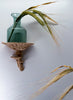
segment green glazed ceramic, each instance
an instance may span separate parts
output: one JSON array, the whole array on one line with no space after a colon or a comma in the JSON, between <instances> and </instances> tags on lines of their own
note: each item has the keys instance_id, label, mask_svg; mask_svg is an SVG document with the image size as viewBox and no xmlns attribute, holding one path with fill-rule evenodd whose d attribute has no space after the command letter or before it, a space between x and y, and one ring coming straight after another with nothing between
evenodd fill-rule
<instances>
[{"instance_id":1,"label":"green glazed ceramic","mask_svg":"<svg viewBox=\"0 0 73 100\"><path fill-rule=\"evenodd\" d=\"M22 27L21 26L21 21L19 21L14 31L10 40L11 41L8 41L9 38L12 30L13 28L13 24L12 26L8 28L7 33L7 42L23 42L26 43L27 39L27 31ZM15 22L17 18L20 14L18 13L12 13L11 16L13 17L14 21Z\"/></svg>"}]
</instances>

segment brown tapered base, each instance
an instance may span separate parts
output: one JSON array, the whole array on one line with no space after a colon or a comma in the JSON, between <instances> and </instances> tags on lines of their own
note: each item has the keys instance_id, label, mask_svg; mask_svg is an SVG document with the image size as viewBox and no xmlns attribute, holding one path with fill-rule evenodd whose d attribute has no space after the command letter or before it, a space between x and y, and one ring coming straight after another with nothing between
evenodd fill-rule
<instances>
[{"instance_id":1,"label":"brown tapered base","mask_svg":"<svg viewBox=\"0 0 73 100\"><path fill-rule=\"evenodd\" d=\"M7 43L1 42L6 45L10 48L16 51L11 57L12 58L16 59L18 67L20 70L21 71L25 70L24 69L23 62L24 64L23 57L23 51L27 49L34 44L32 43L24 43L10 42Z\"/></svg>"}]
</instances>

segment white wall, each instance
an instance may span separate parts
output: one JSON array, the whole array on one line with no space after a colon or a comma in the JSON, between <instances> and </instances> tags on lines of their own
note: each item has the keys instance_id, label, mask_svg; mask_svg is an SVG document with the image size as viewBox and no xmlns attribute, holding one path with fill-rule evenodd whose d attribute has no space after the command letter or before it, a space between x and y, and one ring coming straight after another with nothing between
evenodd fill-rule
<instances>
[{"instance_id":1,"label":"white wall","mask_svg":"<svg viewBox=\"0 0 73 100\"><path fill-rule=\"evenodd\" d=\"M26 60L24 64L25 68L26 69L22 72L21 73L17 67L15 60L10 58L11 54L13 54L14 51L1 44L2 41L6 42L7 28L12 25L13 21L10 15L13 12L17 12L21 13L24 10L31 6L43 3L49 1L47 0L29 0L11 0L13 1L7 0L0 0L0 100L27 100L28 97L35 91L42 86L44 85L40 84L37 85L33 83L35 83L39 80L43 78L48 77L50 72L57 67L61 65L69 65L73 67L73 44L72 46L73 40L73 5L72 7L73 1L71 0L57 0L57 2L55 4L49 5L42 7L38 8L39 10L43 10L43 12L52 13L55 15L48 15L54 19L60 24L54 28L55 34L56 34L60 37L59 44L60 42L60 47L57 47L56 45L48 33L31 17L29 17L29 16L22 19L22 26L26 28L28 33L28 42L34 42L34 46L29 50L25 57L26 57ZM72 73L68 75L67 75L59 81L48 88L43 94L39 96L34 100L52 100L56 97L68 86L72 84L73 84ZM73 91L66 96L64 100L72 100L73 97L72 93Z\"/></svg>"}]
</instances>

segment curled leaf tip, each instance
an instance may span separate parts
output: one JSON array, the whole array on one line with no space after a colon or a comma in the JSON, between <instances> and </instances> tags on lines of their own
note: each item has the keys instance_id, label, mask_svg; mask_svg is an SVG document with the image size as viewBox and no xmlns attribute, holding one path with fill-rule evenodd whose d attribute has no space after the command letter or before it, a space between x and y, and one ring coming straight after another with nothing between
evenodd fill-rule
<instances>
[{"instance_id":1,"label":"curled leaf tip","mask_svg":"<svg viewBox=\"0 0 73 100\"><path fill-rule=\"evenodd\" d=\"M73 68L71 66L63 65L61 66L60 66L55 69L50 73L52 73L56 71L61 68L65 67L68 68Z\"/></svg>"},{"instance_id":2,"label":"curled leaf tip","mask_svg":"<svg viewBox=\"0 0 73 100\"><path fill-rule=\"evenodd\" d=\"M63 100L64 97L73 89L73 85L71 85L61 96L59 99L59 100Z\"/></svg>"}]
</instances>

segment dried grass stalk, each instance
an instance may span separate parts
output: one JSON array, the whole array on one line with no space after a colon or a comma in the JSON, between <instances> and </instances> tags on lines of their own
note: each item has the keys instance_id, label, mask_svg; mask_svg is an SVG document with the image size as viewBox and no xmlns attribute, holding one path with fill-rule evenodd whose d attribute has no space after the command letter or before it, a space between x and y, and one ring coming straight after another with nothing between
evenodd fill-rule
<instances>
[{"instance_id":1,"label":"dried grass stalk","mask_svg":"<svg viewBox=\"0 0 73 100\"><path fill-rule=\"evenodd\" d=\"M34 14L36 14L36 13L40 15L41 14L43 14L41 15L45 17L56 24L59 24L57 22L48 16L44 13L40 11L36 10L35 11L34 9L29 11L33 11Z\"/></svg>"},{"instance_id":2,"label":"dried grass stalk","mask_svg":"<svg viewBox=\"0 0 73 100\"><path fill-rule=\"evenodd\" d=\"M52 2L49 2L38 5L37 6L33 6L27 9L28 10L30 10L38 7L42 5L45 5L55 3L56 1Z\"/></svg>"},{"instance_id":3,"label":"dried grass stalk","mask_svg":"<svg viewBox=\"0 0 73 100\"><path fill-rule=\"evenodd\" d=\"M64 66L60 66L55 69L50 73L52 73L56 71L61 68L66 67L67 68L71 68L71 66L63 65Z\"/></svg>"},{"instance_id":4,"label":"dried grass stalk","mask_svg":"<svg viewBox=\"0 0 73 100\"><path fill-rule=\"evenodd\" d=\"M56 44L59 45L57 40L53 33L51 28L49 24L48 26L47 20L45 18L44 14L41 12L37 10L33 10L33 13L36 13L40 15L40 16L43 20L48 30Z\"/></svg>"},{"instance_id":5,"label":"dried grass stalk","mask_svg":"<svg viewBox=\"0 0 73 100\"><path fill-rule=\"evenodd\" d=\"M41 88L36 92L32 95L30 100L31 100L42 93L51 85L60 79L64 76L72 72L73 72L73 68L69 67L71 68L68 67L68 69L66 69L59 73L59 74L49 81L46 85Z\"/></svg>"},{"instance_id":6,"label":"dried grass stalk","mask_svg":"<svg viewBox=\"0 0 73 100\"><path fill-rule=\"evenodd\" d=\"M67 89L68 90L64 92L59 99L59 100L63 100L64 97L73 89L73 85L71 86Z\"/></svg>"},{"instance_id":7,"label":"dried grass stalk","mask_svg":"<svg viewBox=\"0 0 73 100\"><path fill-rule=\"evenodd\" d=\"M45 14L43 13L44 16L56 24L59 24L57 22Z\"/></svg>"}]
</instances>

